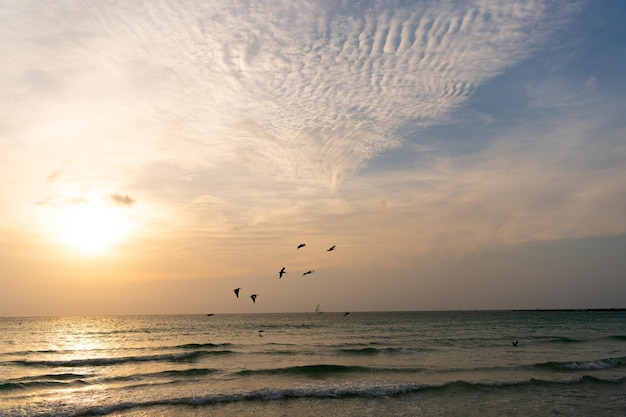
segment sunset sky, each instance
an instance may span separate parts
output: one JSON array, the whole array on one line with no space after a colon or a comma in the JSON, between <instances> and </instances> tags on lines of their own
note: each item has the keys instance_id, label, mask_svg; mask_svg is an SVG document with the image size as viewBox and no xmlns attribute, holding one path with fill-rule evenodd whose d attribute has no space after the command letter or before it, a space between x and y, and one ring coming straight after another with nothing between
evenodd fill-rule
<instances>
[{"instance_id":1,"label":"sunset sky","mask_svg":"<svg viewBox=\"0 0 626 417\"><path fill-rule=\"evenodd\" d=\"M285 312L322 310L339 311L626 307L626 3L620 0L410 1L210 1L21 0L0 2L0 225L0 316L111 314ZM280 280L277 273L284 265L288 273ZM238 300L232 289L242 288Z\"/></svg>"}]
</instances>

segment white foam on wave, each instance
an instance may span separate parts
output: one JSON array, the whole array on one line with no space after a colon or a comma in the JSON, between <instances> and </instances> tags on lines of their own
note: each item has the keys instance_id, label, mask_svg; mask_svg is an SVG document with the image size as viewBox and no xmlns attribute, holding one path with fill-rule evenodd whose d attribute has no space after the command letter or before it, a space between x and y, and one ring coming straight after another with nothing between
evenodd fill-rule
<instances>
[{"instance_id":1,"label":"white foam on wave","mask_svg":"<svg viewBox=\"0 0 626 417\"><path fill-rule=\"evenodd\" d=\"M207 393L191 396L150 399L149 396L140 400L133 400L87 407L76 407L76 405L60 404L52 413L48 403L45 412L37 413L45 407L35 406L26 413L12 412L8 415L38 417L74 417L87 415L104 416L135 409L145 409L153 407L162 407L191 406L198 407L241 402L259 402L303 398L315 399L364 398L382 398L414 393L424 391L444 389L453 385L462 391L467 390L472 391L486 387L492 388L531 385L584 383L586 378L579 376L556 380L538 380L534 379L508 382L484 381L464 381L460 380L434 384L376 382L316 383L302 385L290 388L267 388L243 392L221 392ZM601 381L621 383L624 379L608 380Z\"/></svg>"},{"instance_id":2,"label":"white foam on wave","mask_svg":"<svg viewBox=\"0 0 626 417\"><path fill-rule=\"evenodd\" d=\"M615 359L606 359L602 360L586 362L571 362L564 365L566 368L576 370L597 370L613 368L619 364L619 361Z\"/></svg>"}]
</instances>

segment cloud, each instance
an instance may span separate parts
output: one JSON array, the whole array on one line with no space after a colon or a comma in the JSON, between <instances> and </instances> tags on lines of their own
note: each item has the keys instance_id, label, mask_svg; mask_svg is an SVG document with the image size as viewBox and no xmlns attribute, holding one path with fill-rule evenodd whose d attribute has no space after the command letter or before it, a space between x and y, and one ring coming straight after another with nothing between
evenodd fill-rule
<instances>
[{"instance_id":1,"label":"cloud","mask_svg":"<svg viewBox=\"0 0 626 417\"><path fill-rule=\"evenodd\" d=\"M24 102L62 98L60 106L98 101L123 105L135 119L115 115L114 122L135 127L152 125L157 136L151 138L165 150L177 142L201 146L206 161L226 160L289 182L337 188L346 178L380 154L399 145L418 128L442 122L452 109L465 102L476 88L529 55L550 34L555 32L572 10L553 6L547 1L518 1L513 5L495 2L415 2L401 3L377 1L332 6L326 2L300 1L256 2L252 5L211 2L184 3L169 1L161 4L83 3L70 9L63 3L51 3L44 15L33 2L11 8L12 17L0 34L11 40L4 47L13 58L11 67L3 66L6 90ZM110 137L123 151L126 142ZM29 38L16 37L28 28ZM46 96L37 97L44 84Z\"/></svg>"},{"instance_id":2,"label":"cloud","mask_svg":"<svg viewBox=\"0 0 626 417\"><path fill-rule=\"evenodd\" d=\"M372 212L373 219L364 221L373 228L390 229L389 241L410 242L411 248L397 250L411 253L434 253L442 257L457 256L488 249L519 246L529 242L566 240L595 236L613 236L626 233L626 220L622 213L626 200L626 186L622 179L626 170L626 149L623 144L624 127L615 128L606 120L604 107L594 112L564 115L530 126L512 127L504 131L484 149L478 152L454 156L437 154L426 164L407 170L370 173L369 178L373 185L369 198L376 201L385 198L392 217ZM363 208L369 203L367 199L355 201L355 207ZM401 228L392 226L402 224Z\"/></svg>"},{"instance_id":3,"label":"cloud","mask_svg":"<svg viewBox=\"0 0 626 417\"><path fill-rule=\"evenodd\" d=\"M90 200L84 196L78 195L65 196L57 194L54 194L49 196L35 202L36 205L41 206L45 206L55 208L61 208L78 205L87 204Z\"/></svg>"},{"instance_id":4,"label":"cloud","mask_svg":"<svg viewBox=\"0 0 626 417\"><path fill-rule=\"evenodd\" d=\"M596 89L598 85L598 81L595 77L591 76L592 77L588 77L586 81L584 82L584 86L589 90L596 90Z\"/></svg>"},{"instance_id":5,"label":"cloud","mask_svg":"<svg viewBox=\"0 0 626 417\"><path fill-rule=\"evenodd\" d=\"M122 206L131 206L135 204L136 202L135 200L127 195L123 195L116 193L114 193L109 195L109 199L112 201L117 205Z\"/></svg>"},{"instance_id":6,"label":"cloud","mask_svg":"<svg viewBox=\"0 0 626 417\"><path fill-rule=\"evenodd\" d=\"M594 77L590 77L583 82L576 83L572 82L567 82L557 79L544 78L539 82L526 85L526 89L529 107L536 109L560 109L577 106L583 106L598 100L598 98L595 92L597 81Z\"/></svg>"},{"instance_id":7,"label":"cloud","mask_svg":"<svg viewBox=\"0 0 626 417\"><path fill-rule=\"evenodd\" d=\"M49 182L54 182L58 180L60 178L62 174L62 170L57 169L52 172L46 177L46 181Z\"/></svg>"},{"instance_id":8,"label":"cloud","mask_svg":"<svg viewBox=\"0 0 626 417\"><path fill-rule=\"evenodd\" d=\"M92 193L63 195L65 194L54 193L46 197L35 202L36 205L41 206L45 206L55 208L63 208L80 205L89 204L100 200L102 199ZM107 196L106 200L107 200L119 206L129 207L135 204L136 200L127 195L123 195L118 193L112 193Z\"/></svg>"},{"instance_id":9,"label":"cloud","mask_svg":"<svg viewBox=\"0 0 626 417\"><path fill-rule=\"evenodd\" d=\"M48 163L49 180L59 187L59 159L72 161L62 172L63 183L94 192L123 207L135 204L131 196L101 190L137 189L152 224L184 230L216 232L269 230L268 234L295 225L304 232L366 233L361 224L372 225L384 237L405 233L408 242L416 232L424 250L437 241L443 250L467 251L479 245L578 235L572 224L585 218L580 213L565 225L546 227L550 219L564 218L565 201L576 193L566 180L575 173L570 167L560 176L545 161L527 172L518 161L531 165L546 149L560 151L561 144L534 142L532 133L517 134L492 143L493 137L481 138L480 146L463 145L472 152L444 155L452 140L442 146L419 137L429 127L445 123L477 90L544 47L574 13L572 4L520 0L513 4L487 1L393 2L256 2L251 5L213 1L184 3L172 0L160 3L99 2L74 4L71 13L64 4L52 2L44 14L35 3L24 2L13 8L0 31L9 40L1 46L12 59L1 67L0 85L8 92L0 98L0 108L16 110L16 117L0 124L21 150L40 149L38 162ZM567 107L573 104L587 104L597 82L587 74L574 82L528 84L526 92L533 108ZM396 147L405 155L415 156L416 163L401 162L411 170L391 172L383 162L370 172L362 168ZM487 127L500 128L499 117L478 109L472 114ZM51 198L38 203L51 205L66 202ZM408 225L398 232L397 222L402 218ZM523 178L531 178L542 186L535 187ZM29 38L18 37L28 27ZM6 97L16 97L17 107ZM458 218L458 227L449 227Z\"/></svg>"}]
</instances>

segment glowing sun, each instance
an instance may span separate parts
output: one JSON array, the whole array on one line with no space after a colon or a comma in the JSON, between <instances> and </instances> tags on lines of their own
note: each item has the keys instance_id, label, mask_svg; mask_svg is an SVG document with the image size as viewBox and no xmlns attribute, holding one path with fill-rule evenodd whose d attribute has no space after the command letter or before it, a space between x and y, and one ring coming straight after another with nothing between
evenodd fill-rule
<instances>
[{"instance_id":1,"label":"glowing sun","mask_svg":"<svg viewBox=\"0 0 626 417\"><path fill-rule=\"evenodd\" d=\"M90 202L65 208L57 221L57 235L59 241L83 253L92 254L102 253L110 247L124 240L129 232L129 224L118 208L112 207L94 202Z\"/></svg>"}]
</instances>

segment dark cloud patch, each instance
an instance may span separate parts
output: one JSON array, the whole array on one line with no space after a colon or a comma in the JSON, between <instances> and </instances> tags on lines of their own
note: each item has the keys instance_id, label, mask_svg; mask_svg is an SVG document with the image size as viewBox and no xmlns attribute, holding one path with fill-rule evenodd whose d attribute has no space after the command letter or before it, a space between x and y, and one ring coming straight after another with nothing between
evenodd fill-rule
<instances>
[{"instance_id":1,"label":"dark cloud patch","mask_svg":"<svg viewBox=\"0 0 626 417\"><path fill-rule=\"evenodd\" d=\"M109 195L109 197L116 205L125 206L129 207L135 204L136 202L134 199L127 195L123 195L116 193L114 193Z\"/></svg>"},{"instance_id":2,"label":"dark cloud patch","mask_svg":"<svg viewBox=\"0 0 626 417\"><path fill-rule=\"evenodd\" d=\"M62 172L61 170L56 170L52 172L47 176L46 180L50 183L55 181L61 176Z\"/></svg>"}]
</instances>

